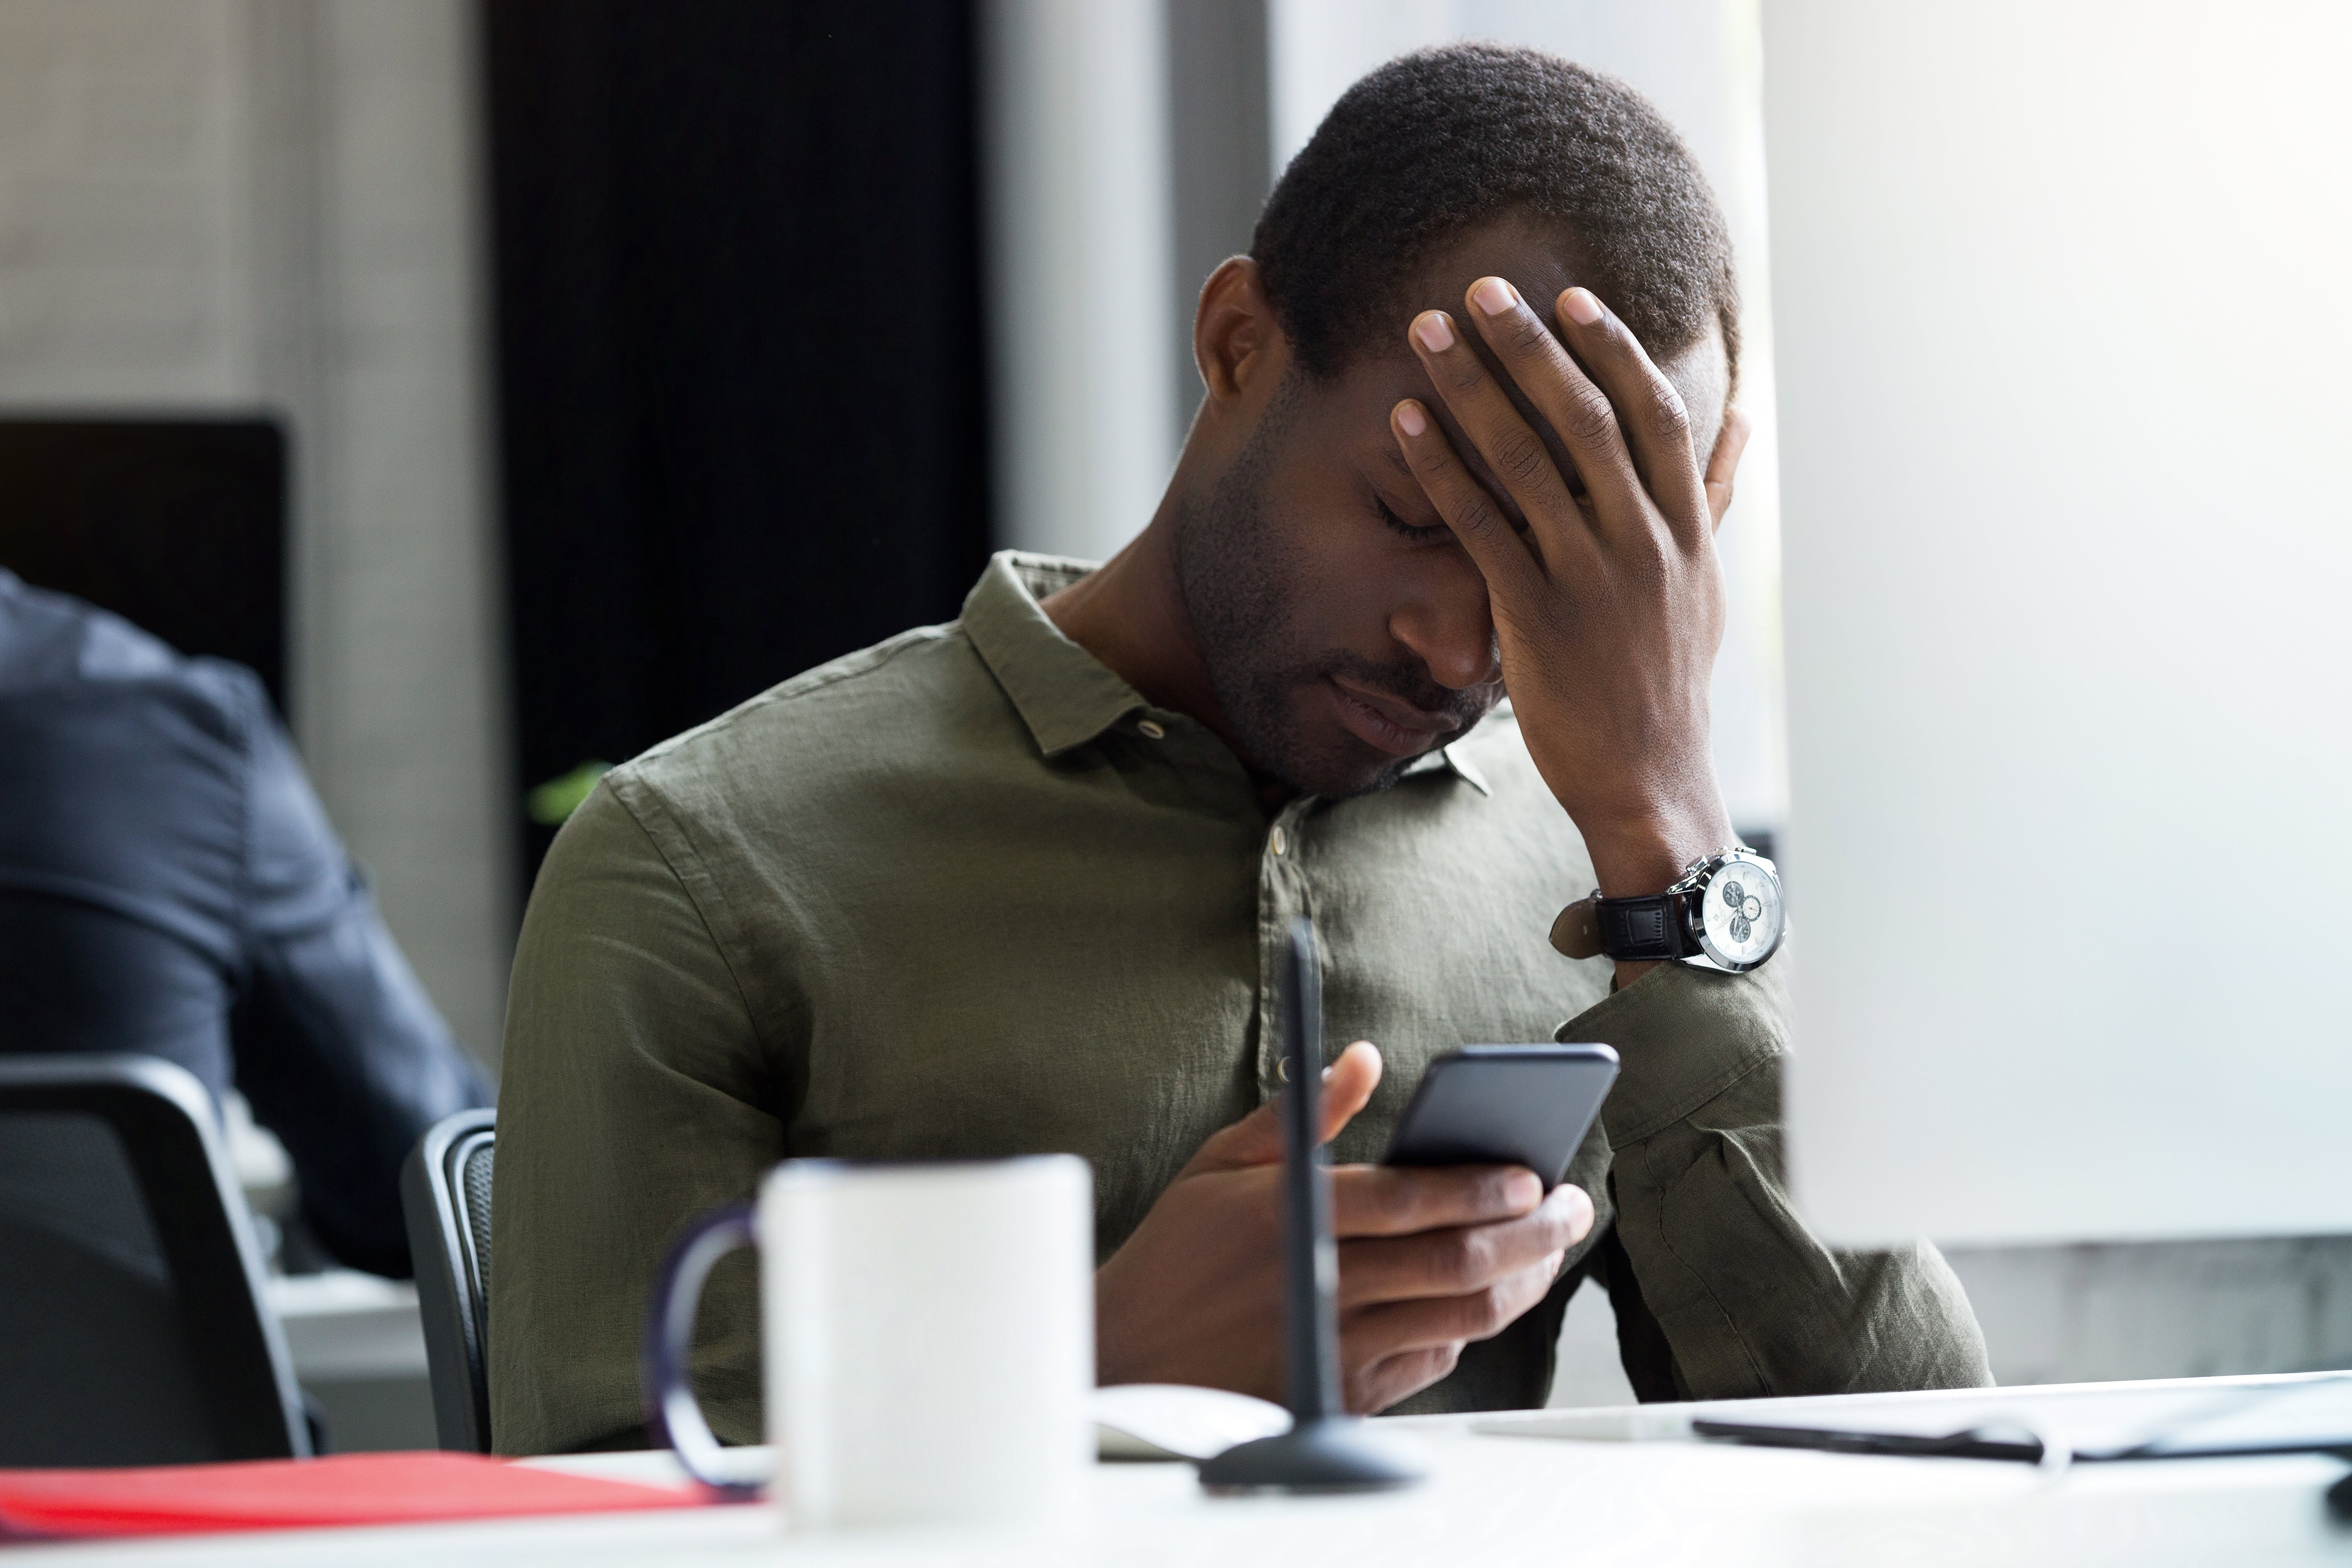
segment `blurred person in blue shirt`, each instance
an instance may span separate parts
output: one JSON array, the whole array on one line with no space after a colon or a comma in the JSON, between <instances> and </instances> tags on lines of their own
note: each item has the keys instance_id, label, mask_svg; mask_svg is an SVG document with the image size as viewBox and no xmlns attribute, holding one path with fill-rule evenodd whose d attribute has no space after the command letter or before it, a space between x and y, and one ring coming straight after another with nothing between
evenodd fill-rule
<instances>
[{"instance_id":1,"label":"blurred person in blue shirt","mask_svg":"<svg viewBox=\"0 0 2352 1568\"><path fill-rule=\"evenodd\" d=\"M407 1150L440 1117L489 1101L483 1076L457 1045L383 923L364 879L338 840L257 677L237 664L184 657L121 618L0 572L0 1051L14 1053L143 1052L187 1067L219 1098L234 1087L289 1150L299 1182L303 1220L330 1253L349 1266L399 1278L411 1273L396 1179Z\"/></svg>"}]
</instances>

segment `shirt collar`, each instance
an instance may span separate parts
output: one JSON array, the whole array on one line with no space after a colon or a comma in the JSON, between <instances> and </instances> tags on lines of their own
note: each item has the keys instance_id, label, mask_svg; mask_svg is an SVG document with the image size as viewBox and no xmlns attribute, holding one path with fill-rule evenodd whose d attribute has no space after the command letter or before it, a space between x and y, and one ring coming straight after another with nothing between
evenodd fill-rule
<instances>
[{"instance_id":1,"label":"shirt collar","mask_svg":"<svg viewBox=\"0 0 2352 1568\"><path fill-rule=\"evenodd\" d=\"M995 553L964 604L961 621L968 637L1021 715L1043 753L1051 758L1097 737L1130 713L1148 705L1142 696L1057 628L1040 608L1039 599L1073 584L1094 569L1093 563L1005 550Z\"/></svg>"},{"instance_id":2,"label":"shirt collar","mask_svg":"<svg viewBox=\"0 0 2352 1568\"><path fill-rule=\"evenodd\" d=\"M1407 775L1434 768L1445 768L1482 796L1491 796L1492 789L1484 773L1467 755L1465 748L1470 734L1475 734L1478 727L1474 725L1472 731L1460 741L1453 742L1418 759L1413 766L1406 770Z\"/></svg>"},{"instance_id":3,"label":"shirt collar","mask_svg":"<svg viewBox=\"0 0 2352 1568\"><path fill-rule=\"evenodd\" d=\"M996 552L962 605L961 626L1016 709L1044 755L1053 757L1093 740L1133 713L1149 706L1145 699L1096 658L1064 635L1043 612L1039 600L1085 577L1096 564L1076 559L1013 551ZM1403 772L1407 777L1439 769L1448 770L1484 796L1493 793L1487 780L1456 742L1419 757Z\"/></svg>"}]
</instances>

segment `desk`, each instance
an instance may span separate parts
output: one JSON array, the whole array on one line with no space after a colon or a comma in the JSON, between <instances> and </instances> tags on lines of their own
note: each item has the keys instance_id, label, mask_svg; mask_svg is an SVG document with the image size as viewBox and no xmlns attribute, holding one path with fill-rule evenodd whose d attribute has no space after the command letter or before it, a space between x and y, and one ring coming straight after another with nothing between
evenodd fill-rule
<instances>
[{"instance_id":1,"label":"desk","mask_svg":"<svg viewBox=\"0 0 2352 1568\"><path fill-rule=\"evenodd\" d=\"M1465 1416L1399 1421L1428 1441L1436 1478L1415 1490L1361 1499L1221 1500L1204 1497L1187 1465L1099 1465L1094 1471L1091 1518L1075 1539L1056 1544L908 1531L809 1539L784 1536L773 1510L753 1506L540 1521L9 1548L8 1568L56 1563L84 1568L272 1568L275 1564L464 1565L501 1568L603 1568L636 1563L740 1565L775 1561L815 1564L1604 1564L1872 1568L1892 1563L2082 1565L2352 1564L2352 1532L2331 1525L2319 1494L2347 1466L2320 1457L2081 1467L2047 1484L2022 1465L1821 1455L1706 1445L1585 1443L1474 1435ZM646 1479L676 1475L666 1455L610 1455L530 1461L584 1473Z\"/></svg>"},{"instance_id":2,"label":"desk","mask_svg":"<svg viewBox=\"0 0 2352 1568\"><path fill-rule=\"evenodd\" d=\"M428 1367L415 1286L351 1270L337 1269L313 1275L271 1278L265 1282L266 1301L280 1321L297 1378L304 1382L373 1378L425 1381Z\"/></svg>"}]
</instances>

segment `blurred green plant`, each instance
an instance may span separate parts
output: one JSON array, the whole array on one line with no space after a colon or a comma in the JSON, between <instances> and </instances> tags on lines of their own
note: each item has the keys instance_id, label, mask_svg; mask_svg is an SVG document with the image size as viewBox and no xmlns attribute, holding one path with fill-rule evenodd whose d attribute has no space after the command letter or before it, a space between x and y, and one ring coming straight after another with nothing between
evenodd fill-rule
<instances>
[{"instance_id":1,"label":"blurred green plant","mask_svg":"<svg viewBox=\"0 0 2352 1568\"><path fill-rule=\"evenodd\" d=\"M550 827L559 826L585 801L602 777L611 770L612 764L600 761L585 761L565 773L535 786L526 795L525 808L529 819L536 825Z\"/></svg>"}]
</instances>

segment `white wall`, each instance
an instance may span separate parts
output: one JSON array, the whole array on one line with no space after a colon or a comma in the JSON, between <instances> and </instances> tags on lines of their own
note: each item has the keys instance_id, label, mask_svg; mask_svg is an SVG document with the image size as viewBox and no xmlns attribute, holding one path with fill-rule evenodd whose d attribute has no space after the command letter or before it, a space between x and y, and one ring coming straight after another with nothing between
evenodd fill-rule
<instances>
[{"instance_id":1,"label":"white wall","mask_svg":"<svg viewBox=\"0 0 2352 1568\"><path fill-rule=\"evenodd\" d=\"M2352 784L2344 696L2352 653L2352 499L2344 483L2352 265L2352 9L2330 0L2266 0L2229 7L2103 0L1774 0L1768 104L1786 424L1793 918L1809 936L1796 998L1807 1044L1790 1076L1790 1149L1798 1197L1826 1233L1860 1239L1918 1233L1978 1243L2352 1231L2352 1191L2337 1157L2352 1079L2346 957L2330 942L2271 931L2270 910L2322 907Z\"/></svg>"},{"instance_id":2,"label":"white wall","mask_svg":"<svg viewBox=\"0 0 2352 1568\"><path fill-rule=\"evenodd\" d=\"M373 875L391 927L461 1038L495 1059L512 920L498 585L488 498L481 233L472 6L455 0L0 0L0 410L276 411L289 422L294 466L289 716L336 825Z\"/></svg>"},{"instance_id":3,"label":"white wall","mask_svg":"<svg viewBox=\"0 0 2352 1568\"><path fill-rule=\"evenodd\" d=\"M1744 828L1777 828L1787 799L1780 679L1778 434L1765 202L1759 0L1269 0L1275 151L1277 168L1302 147L1333 101L1359 78L1397 54L1432 45L1473 38L1538 47L1622 79L1651 99L1690 144L1724 207L1738 257L1744 302L1741 406L1756 426L1718 541L1729 599L1729 620L1712 691L1717 772L1734 823Z\"/></svg>"}]
</instances>

